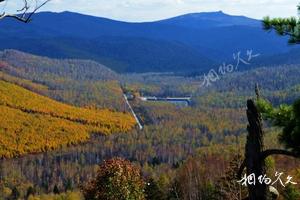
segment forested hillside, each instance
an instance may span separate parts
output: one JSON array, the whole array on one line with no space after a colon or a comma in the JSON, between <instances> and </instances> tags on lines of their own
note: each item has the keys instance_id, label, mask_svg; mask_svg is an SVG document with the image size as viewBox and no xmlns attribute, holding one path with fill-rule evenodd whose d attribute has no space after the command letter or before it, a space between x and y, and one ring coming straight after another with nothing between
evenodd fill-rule
<instances>
[{"instance_id":1,"label":"forested hillside","mask_svg":"<svg viewBox=\"0 0 300 200\"><path fill-rule=\"evenodd\" d=\"M4 105L1 109L10 117L1 120L8 124L3 130L10 131L10 137L4 137L3 141L20 150L6 149L13 156L33 150L38 152L58 148L63 145L80 143L89 139L89 143L81 145L74 145L44 154L26 156L19 160L8 160L2 163L3 169L0 173L4 178L4 188L11 188L16 187L24 195L29 188L33 187L37 190L37 194L51 193L56 186L62 191L76 189L96 173L96 166L104 159L118 156L123 157L140 164L146 177L152 177L162 191L163 199L167 199L175 189L180 191L180 196L185 200L191 193L208 199L206 190L210 190L213 195L220 186L214 183L220 183L220 178L228 166L236 151L242 152L241 148L244 144L246 129L245 101L249 98L254 98L254 87L257 82L261 87L261 94L274 104L289 103L299 96L299 65L293 65L266 67L237 72L225 75L208 87L200 87L203 81L203 77L197 76L190 77L178 76L171 73L161 74L157 73L117 75L118 80L107 80L100 74L93 76L95 80L84 75L72 76L69 64L61 65L63 75L59 74L43 61L47 60L51 64L52 59L43 58L13 51L7 51L13 56L2 61L0 76L2 80L1 101ZM143 130L134 129L128 134L112 134L90 137L90 132L108 132L108 126L118 133L128 130L135 124L130 115L94 109L109 105L113 108L124 104L112 104L110 91L117 95L118 99L122 99L122 92L118 79L123 84L124 88L136 95L141 94L163 96L192 96L191 106L185 107L178 107L170 103L152 102L143 102L136 98L130 102L145 126ZM279 130L266 127L266 147L278 147L276 140ZM47 147L40 145L31 146L29 135L23 134L20 140L16 140L18 131L31 129L30 136L41 145L48 137L52 136ZM61 95L56 99L76 105L84 105L92 110L68 106L30 92L24 88L54 98L56 93ZM296 177L297 161L291 165L281 164L277 168L288 172ZM200 183L201 190L195 190L193 186L188 187L177 180L187 180L192 186L196 181ZM30 58L40 59L44 65L32 65L33 61L29 62ZM188 179L190 173L194 173L196 178L192 180ZM106 104L98 106L101 99L105 99ZM35 134L44 129L47 135ZM98 118L96 112L106 116ZM10 61L19 58L19 53L22 61ZM111 83L115 83L115 88L111 89ZM40 70L49 75L44 77ZM113 120L112 125L105 122ZM24 126L28 125L22 129L14 128ZM73 133L73 129L82 131ZM50 126L54 127L56 131L51 130ZM276 161L280 160L287 161L279 157ZM19 121L11 121L12 117ZM93 74L98 74L96 68ZM99 91L91 94L90 91ZM25 119L31 123L26 124ZM99 127L99 123L105 125ZM94 94L99 95L96 99ZM73 136L71 141L69 135ZM102 87L98 88L99 83Z\"/></svg>"},{"instance_id":2,"label":"forested hillside","mask_svg":"<svg viewBox=\"0 0 300 200\"><path fill-rule=\"evenodd\" d=\"M82 60L63 60L51 59L44 57L40 57L13 50L6 50L0 54L0 71L2 71L1 78L2 79L13 82L34 91L47 96L63 102L78 106L89 107L106 108L120 111L124 111L124 102L121 89L118 82L119 75L101 64L92 61ZM41 85L37 87L32 84L32 82Z\"/></svg>"},{"instance_id":3,"label":"forested hillside","mask_svg":"<svg viewBox=\"0 0 300 200\"><path fill-rule=\"evenodd\" d=\"M69 79L80 80L84 80L88 79L97 81L98 80L114 80L118 78L117 74L105 66L93 61L85 60L73 59L66 59L62 60L54 59L50 59L46 57L41 57L29 54L14 50L6 50L0 53L0 59L15 67L14 73L21 73L18 75L22 76L27 77L29 72L33 78L37 82L50 74L54 76L62 76ZM23 73L21 72L26 72L27 74Z\"/></svg>"},{"instance_id":4,"label":"forested hillside","mask_svg":"<svg viewBox=\"0 0 300 200\"><path fill-rule=\"evenodd\" d=\"M1 111L0 129L1 133L0 140L0 157L13 157L31 153L41 152L58 148L62 146L85 142L89 139L91 134L106 134L127 132L135 126L135 121L131 115L124 113L114 112L107 110L96 110L80 108L57 102L46 97L36 94L18 86L4 81L0 81L0 107Z\"/></svg>"},{"instance_id":5,"label":"forested hillside","mask_svg":"<svg viewBox=\"0 0 300 200\"><path fill-rule=\"evenodd\" d=\"M195 95L194 100L197 104L212 107L221 107L226 108L230 107L237 108L244 107L247 99L251 98L256 83L260 86L261 92L263 97L269 100L272 104L277 105L284 103L289 104L293 102L300 97L300 67L298 63L297 65L289 65L267 66L260 68L226 75L219 80L215 82L209 87L203 87L198 95Z\"/></svg>"}]
</instances>

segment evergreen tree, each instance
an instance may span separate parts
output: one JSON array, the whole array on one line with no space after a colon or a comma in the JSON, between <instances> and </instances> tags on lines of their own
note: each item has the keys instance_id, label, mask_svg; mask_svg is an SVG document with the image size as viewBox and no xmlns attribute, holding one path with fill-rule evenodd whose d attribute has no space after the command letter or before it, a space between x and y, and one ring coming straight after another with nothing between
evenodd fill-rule
<instances>
[{"instance_id":1,"label":"evergreen tree","mask_svg":"<svg viewBox=\"0 0 300 200\"><path fill-rule=\"evenodd\" d=\"M300 154L300 99L296 100L293 105L281 105L277 108L275 108L268 102L266 100L260 99L257 104L264 118L272 122L273 125L282 128L282 132L279 138L280 142L285 145L286 149L290 150L290 152L284 151L277 151L278 155L280 152L284 154L293 155L297 158ZM273 149L274 153L277 152Z\"/></svg>"},{"instance_id":2,"label":"evergreen tree","mask_svg":"<svg viewBox=\"0 0 300 200\"><path fill-rule=\"evenodd\" d=\"M30 186L27 190L26 195L26 199L30 198L29 197L29 196L37 194L36 193L36 191L34 187Z\"/></svg>"},{"instance_id":3,"label":"evergreen tree","mask_svg":"<svg viewBox=\"0 0 300 200\"><path fill-rule=\"evenodd\" d=\"M285 200L299 200L300 198L300 193L293 185L289 184L285 189L283 195L283 196Z\"/></svg>"},{"instance_id":4,"label":"evergreen tree","mask_svg":"<svg viewBox=\"0 0 300 200\"><path fill-rule=\"evenodd\" d=\"M265 17L263 21L263 25L265 30L270 30L274 29L279 35L284 36L290 36L289 43L294 44L300 43L300 21L299 19L295 17L285 18L276 18L272 19L269 17ZM300 4L298 7L298 11L300 12Z\"/></svg>"},{"instance_id":5,"label":"evergreen tree","mask_svg":"<svg viewBox=\"0 0 300 200\"><path fill-rule=\"evenodd\" d=\"M18 200L20 197L20 193L18 189L16 188L18 187L14 187L12 190L12 193L9 199L10 200Z\"/></svg>"},{"instance_id":6,"label":"evergreen tree","mask_svg":"<svg viewBox=\"0 0 300 200\"><path fill-rule=\"evenodd\" d=\"M150 178L147 182L145 190L146 198L148 200L163 200L164 195L162 191L160 189L156 181L152 178Z\"/></svg>"},{"instance_id":7,"label":"evergreen tree","mask_svg":"<svg viewBox=\"0 0 300 200\"><path fill-rule=\"evenodd\" d=\"M53 191L54 194L59 194L60 192L60 191L57 185L55 185Z\"/></svg>"},{"instance_id":8,"label":"evergreen tree","mask_svg":"<svg viewBox=\"0 0 300 200\"><path fill-rule=\"evenodd\" d=\"M69 178L68 178L65 183L64 186L65 184L65 191L72 191L73 187L73 183L71 179Z\"/></svg>"}]
</instances>

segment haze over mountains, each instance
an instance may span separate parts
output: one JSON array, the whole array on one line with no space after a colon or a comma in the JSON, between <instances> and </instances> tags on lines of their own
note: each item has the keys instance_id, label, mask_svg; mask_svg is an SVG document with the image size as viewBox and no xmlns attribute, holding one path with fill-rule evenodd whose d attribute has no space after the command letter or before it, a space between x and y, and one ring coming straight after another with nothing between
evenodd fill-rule
<instances>
[{"instance_id":1,"label":"haze over mountains","mask_svg":"<svg viewBox=\"0 0 300 200\"><path fill-rule=\"evenodd\" d=\"M0 50L9 49L16 49L34 54L56 58L70 58L95 60L120 73L139 72L203 72L225 61L232 60L232 54L239 51L244 52L250 49L268 59L274 55L286 53L292 49L287 43L286 38L279 37L274 33L268 33L262 30L260 21L241 16L231 16L221 12L199 13L189 14L155 22L135 23L123 22L69 12L56 13L48 12L42 12L35 15L33 21L26 25L9 19L0 21ZM284 62L285 56L277 62Z\"/></svg>"}]
</instances>

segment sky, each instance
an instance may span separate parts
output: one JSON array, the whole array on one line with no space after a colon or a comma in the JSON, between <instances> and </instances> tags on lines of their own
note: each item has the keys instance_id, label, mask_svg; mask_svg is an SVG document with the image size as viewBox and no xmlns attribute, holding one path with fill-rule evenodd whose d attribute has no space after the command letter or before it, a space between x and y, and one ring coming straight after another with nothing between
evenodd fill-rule
<instances>
[{"instance_id":1,"label":"sky","mask_svg":"<svg viewBox=\"0 0 300 200\"><path fill-rule=\"evenodd\" d=\"M257 19L261 19L265 16L278 17L282 17L297 16L297 6L300 0L51 0L47 5L42 8L42 11L52 11L56 12L69 11L77 12L90 15L104 17L124 21L137 22L152 21L169 18L183 14L190 13L201 12L222 11L228 14L235 15L242 15ZM7 10L12 11L18 9L18 3L20 6L24 0L9 0L5 8ZM4 4L0 3L0 12L3 8ZM43 0L37 0L41 2Z\"/></svg>"}]
</instances>

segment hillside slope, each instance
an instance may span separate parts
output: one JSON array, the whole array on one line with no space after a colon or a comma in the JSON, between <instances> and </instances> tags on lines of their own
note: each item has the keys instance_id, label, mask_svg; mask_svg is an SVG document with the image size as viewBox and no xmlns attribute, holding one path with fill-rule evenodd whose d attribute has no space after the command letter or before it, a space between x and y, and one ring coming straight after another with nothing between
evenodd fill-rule
<instances>
[{"instance_id":1,"label":"hillside slope","mask_svg":"<svg viewBox=\"0 0 300 200\"><path fill-rule=\"evenodd\" d=\"M13 157L23 155L29 153L41 152L51 149L55 149L65 145L74 144L87 141L91 133L108 134L122 132L127 132L135 126L135 121L131 115L124 113L114 112L107 110L94 110L75 107L55 101L46 97L37 94L16 85L0 80L0 157Z\"/></svg>"},{"instance_id":2,"label":"hillside slope","mask_svg":"<svg viewBox=\"0 0 300 200\"><path fill-rule=\"evenodd\" d=\"M52 76L59 76L75 80L87 80L87 79L96 81L99 80L118 80L118 74L113 71L105 66L99 63L92 61L88 60L72 59L52 59L45 57L38 56L30 54L15 50L6 50L0 53L0 60L8 63L17 69L15 69L14 73L24 73L29 74L37 81L43 74L45 78L50 75ZM51 80L51 77L47 78Z\"/></svg>"},{"instance_id":3,"label":"hillside slope","mask_svg":"<svg viewBox=\"0 0 300 200\"><path fill-rule=\"evenodd\" d=\"M118 111L124 111L124 101L122 91L118 82L119 75L108 68L98 63L89 60L67 59L62 60L54 59L50 59L46 57L42 57L13 50L6 50L0 53L0 71L3 72L0 77L0 79L15 83L30 90L49 97L58 101L82 107L89 107L106 108ZM36 82L39 86L31 84Z\"/></svg>"}]
</instances>

